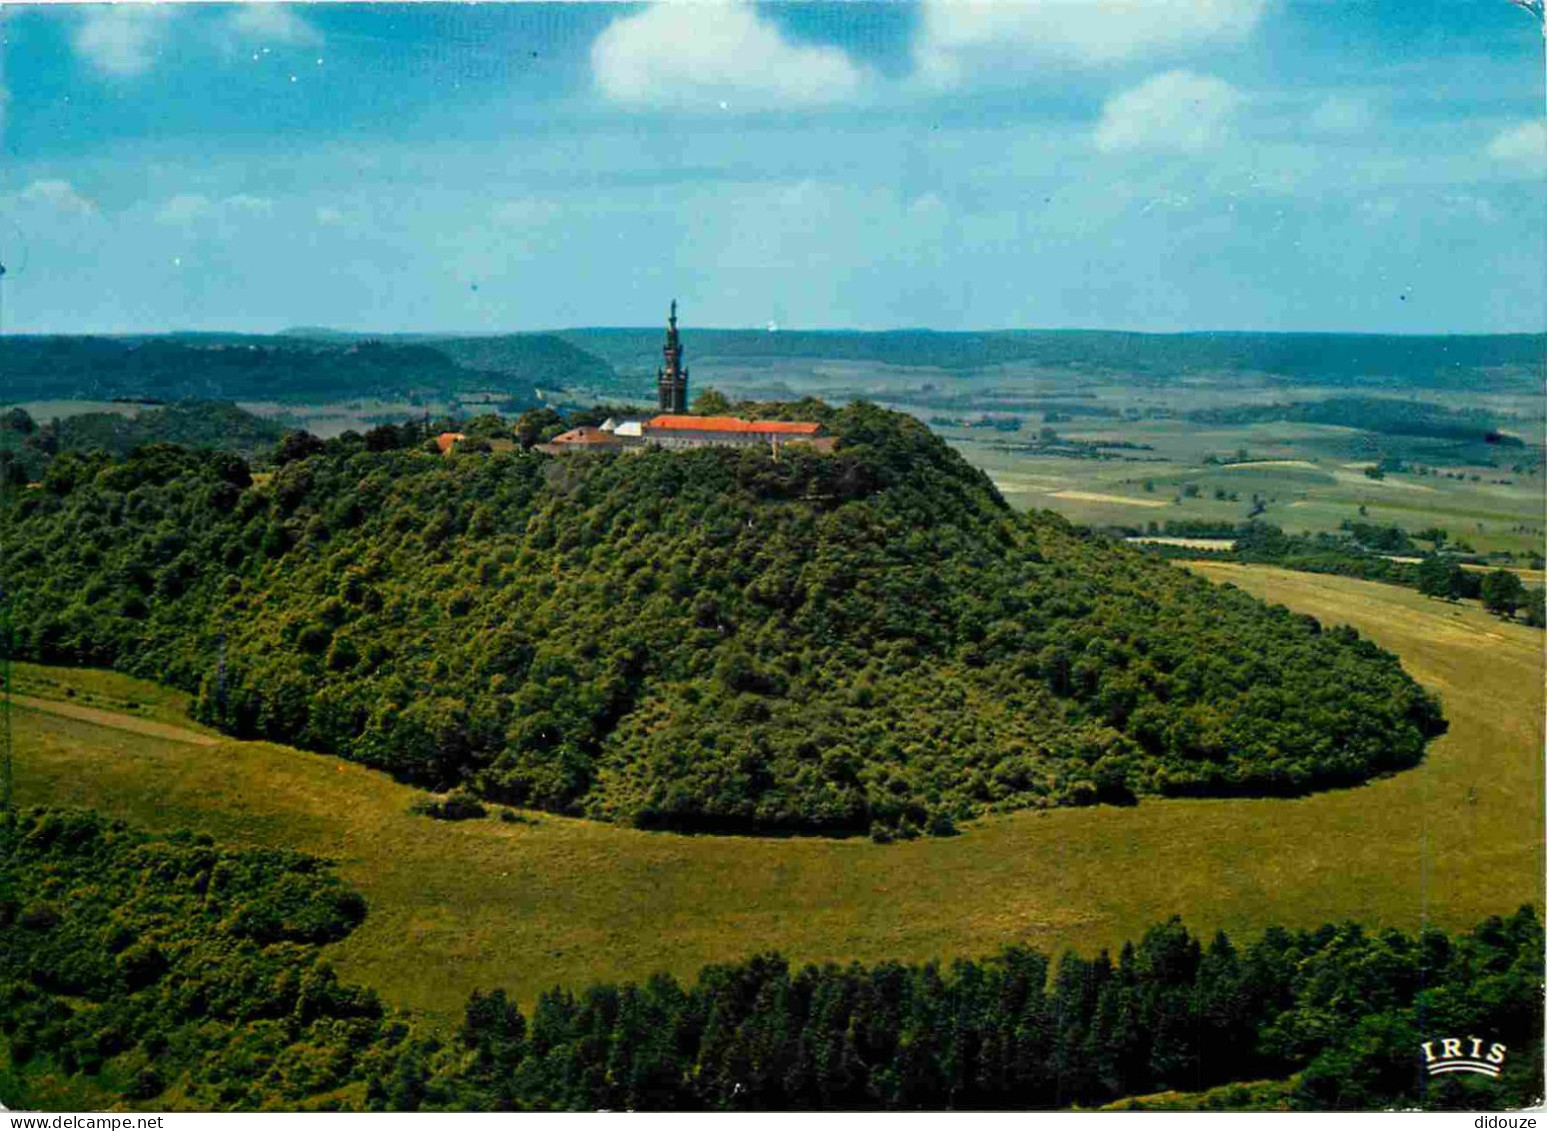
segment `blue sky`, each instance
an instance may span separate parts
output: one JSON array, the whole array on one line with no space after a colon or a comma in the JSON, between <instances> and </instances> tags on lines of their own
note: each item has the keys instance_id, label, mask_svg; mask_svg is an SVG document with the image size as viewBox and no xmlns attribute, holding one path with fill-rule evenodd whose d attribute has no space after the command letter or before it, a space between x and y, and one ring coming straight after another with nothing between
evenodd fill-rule
<instances>
[{"instance_id":1,"label":"blue sky","mask_svg":"<svg viewBox=\"0 0 1547 1131\"><path fill-rule=\"evenodd\" d=\"M1483 332L1547 329L1547 157L1541 33L1528 15L1502 0L931 0L919 4L189 5L0 7L0 261L6 262L5 331L112 332L182 328L269 331L301 323L373 330L475 331L656 323L674 295L687 326L1216 329Z\"/></svg>"}]
</instances>

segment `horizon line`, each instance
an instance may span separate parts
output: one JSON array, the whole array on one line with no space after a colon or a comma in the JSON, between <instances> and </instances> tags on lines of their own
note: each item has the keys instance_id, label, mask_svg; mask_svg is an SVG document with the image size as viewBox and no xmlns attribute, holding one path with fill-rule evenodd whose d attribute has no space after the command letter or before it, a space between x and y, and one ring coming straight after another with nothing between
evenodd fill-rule
<instances>
[{"instance_id":1,"label":"horizon line","mask_svg":"<svg viewBox=\"0 0 1547 1131\"><path fill-rule=\"evenodd\" d=\"M1460 338L1547 337L1547 328L1482 331L1425 330L1247 329L1204 328L1169 330L1141 330L1111 327L1079 326L1023 326L988 328L941 329L925 326L896 326L877 329L844 327L689 325L684 331L762 334L850 334L854 335L931 334L943 336L1037 334L1095 334L1143 337L1253 336L1270 337ZM358 329L333 326L294 325L275 330L191 328L112 330L0 330L0 338L145 338L186 336L227 336L261 338L302 338L310 336L333 335L366 338L485 338L554 335L589 332L654 332L661 328L654 324L630 325L589 324L519 329Z\"/></svg>"}]
</instances>

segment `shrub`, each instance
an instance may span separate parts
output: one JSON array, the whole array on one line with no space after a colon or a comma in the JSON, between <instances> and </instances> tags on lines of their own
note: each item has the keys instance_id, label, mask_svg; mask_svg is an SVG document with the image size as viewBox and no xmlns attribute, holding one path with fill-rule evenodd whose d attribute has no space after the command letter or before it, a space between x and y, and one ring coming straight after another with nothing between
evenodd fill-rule
<instances>
[{"instance_id":1,"label":"shrub","mask_svg":"<svg viewBox=\"0 0 1547 1131\"><path fill-rule=\"evenodd\" d=\"M462 790L457 790L440 799L429 797L417 799L410 806L410 812L439 820L456 821L487 817L487 809L471 794Z\"/></svg>"}]
</instances>

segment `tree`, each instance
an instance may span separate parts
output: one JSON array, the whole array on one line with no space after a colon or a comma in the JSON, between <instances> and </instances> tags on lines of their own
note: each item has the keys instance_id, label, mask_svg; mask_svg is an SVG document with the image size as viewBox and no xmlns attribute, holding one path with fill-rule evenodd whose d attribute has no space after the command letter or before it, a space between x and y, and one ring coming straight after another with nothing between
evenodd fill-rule
<instances>
[{"instance_id":1,"label":"tree","mask_svg":"<svg viewBox=\"0 0 1547 1131\"><path fill-rule=\"evenodd\" d=\"M729 414L732 410L732 406L729 400L717 390L712 388L704 388L693 401L692 410L697 415L720 415Z\"/></svg>"},{"instance_id":2,"label":"tree","mask_svg":"<svg viewBox=\"0 0 1547 1131\"><path fill-rule=\"evenodd\" d=\"M1499 569L1491 572L1483 579L1481 593L1483 604L1488 611L1504 616L1513 617L1515 611L1525 600L1524 587L1518 575L1509 570Z\"/></svg>"},{"instance_id":3,"label":"tree","mask_svg":"<svg viewBox=\"0 0 1547 1131\"><path fill-rule=\"evenodd\" d=\"M528 449L557 433L563 428L564 422L557 412L550 408L544 407L525 412L518 418L515 428L517 438L522 448Z\"/></svg>"},{"instance_id":4,"label":"tree","mask_svg":"<svg viewBox=\"0 0 1547 1131\"><path fill-rule=\"evenodd\" d=\"M381 425L366 432L363 438L366 449L373 452L387 451L402 446L403 438L398 428L390 423Z\"/></svg>"},{"instance_id":5,"label":"tree","mask_svg":"<svg viewBox=\"0 0 1547 1131\"><path fill-rule=\"evenodd\" d=\"M7 410L0 419L0 430L12 431L25 435L31 435L35 429L35 423L28 413L20 405Z\"/></svg>"},{"instance_id":6,"label":"tree","mask_svg":"<svg viewBox=\"0 0 1547 1131\"><path fill-rule=\"evenodd\" d=\"M1526 611L1524 619L1526 624L1535 627L1547 627L1547 589L1539 588L1528 591L1526 597Z\"/></svg>"},{"instance_id":7,"label":"tree","mask_svg":"<svg viewBox=\"0 0 1547 1131\"><path fill-rule=\"evenodd\" d=\"M0 451L0 486L13 487L24 487L28 481L27 467L11 452Z\"/></svg>"},{"instance_id":8,"label":"tree","mask_svg":"<svg viewBox=\"0 0 1547 1131\"><path fill-rule=\"evenodd\" d=\"M281 466L304 459L321 452L324 448L323 442L315 436L303 429L286 433L277 446L274 461Z\"/></svg>"},{"instance_id":9,"label":"tree","mask_svg":"<svg viewBox=\"0 0 1547 1131\"><path fill-rule=\"evenodd\" d=\"M1444 598L1452 596L1452 583L1451 574L1455 566L1436 556L1432 556L1424 559L1419 565L1417 571L1418 590L1426 596Z\"/></svg>"}]
</instances>

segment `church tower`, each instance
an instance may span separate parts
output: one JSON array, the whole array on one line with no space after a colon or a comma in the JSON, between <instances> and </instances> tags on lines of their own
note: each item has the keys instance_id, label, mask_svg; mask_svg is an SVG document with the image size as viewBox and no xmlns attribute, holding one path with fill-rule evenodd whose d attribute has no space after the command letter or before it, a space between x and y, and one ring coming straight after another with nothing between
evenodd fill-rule
<instances>
[{"instance_id":1,"label":"church tower","mask_svg":"<svg viewBox=\"0 0 1547 1131\"><path fill-rule=\"evenodd\" d=\"M682 349L677 327L676 300L671 303L666 340L663 348L664 368L658 369L657 381L658 389L658 411L664 414L684 414L688 412L688 370L682 363Z\"/></svg>"}]
</instances>

